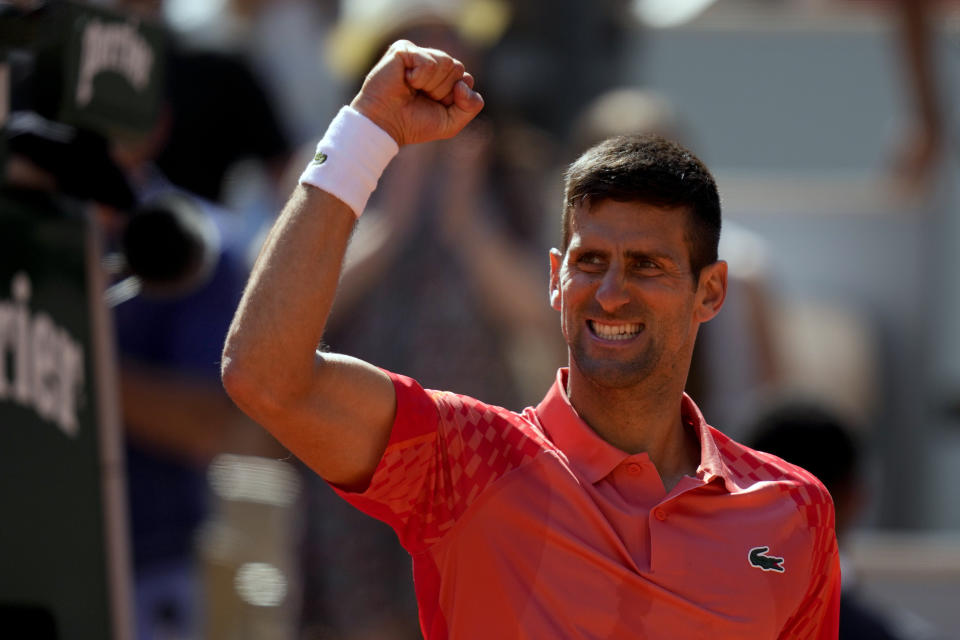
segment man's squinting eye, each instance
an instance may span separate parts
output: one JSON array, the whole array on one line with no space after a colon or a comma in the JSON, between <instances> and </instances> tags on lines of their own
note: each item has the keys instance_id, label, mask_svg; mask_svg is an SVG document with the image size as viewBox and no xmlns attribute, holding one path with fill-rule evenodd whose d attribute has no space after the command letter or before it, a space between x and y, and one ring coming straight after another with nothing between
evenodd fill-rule
<instances>
[{"instance_id":1,"label":"man's squinting eye","mask_svg":"<svg viewBox=\"0 0 960 640\"><path fill-rule=\"evenodd\" d=\"M634 268L641 271L655 270L659 270L660 267L658 263L651 259L638 259L634 264Z\"/></svg>"},{"instance_id":2,"label":"man's squinting eye","mask_svg":"<svg viewBox=\"0 0 960 640\"><path fill-rule=\"evenodd\" d=\"M589 252L577 256L576 261L577 265L584 268L593 268L602 267L606 264L606 260L601 254Z\"/></svg>"}]
</instances>

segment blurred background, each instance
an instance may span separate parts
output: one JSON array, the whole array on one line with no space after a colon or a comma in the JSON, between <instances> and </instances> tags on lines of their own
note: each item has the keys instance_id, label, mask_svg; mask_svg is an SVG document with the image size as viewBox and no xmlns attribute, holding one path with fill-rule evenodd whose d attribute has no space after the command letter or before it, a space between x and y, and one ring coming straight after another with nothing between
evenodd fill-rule
<instances>
[{"instance_id":1,"label":"blurred background","mask_svg":"<svg viewBox=\"0 0 960 640\"><path fill-rule=\"evenodd\" d=\"M562 169L589 145L616 133L653 132L677 138L696 152L718 178L725 218L720 254L731 266L730 292L722 314L702 329L688 388L711 424L735 437L807 466L829 486L837 506L845 595L841 638L960 638L960 502L952 485L960 459L960 145L957 135L960 67L960 2L928 0L121 0L0 3L0 587L0 636L39 638L221 638L342 639L419 637L409 559L387 527L352 511L319 479L234 408L218 383L222 341L259 246L327 124L389 43L400 37L451 51L472 69L487 105L481 117L456 139L403 149L384 175L355 234L325 340L330 347L417 378L424 386L462 392L517 410L538 402L567 356L547 299L547 249L558 243Z\"/></svg>"}]
</instances>

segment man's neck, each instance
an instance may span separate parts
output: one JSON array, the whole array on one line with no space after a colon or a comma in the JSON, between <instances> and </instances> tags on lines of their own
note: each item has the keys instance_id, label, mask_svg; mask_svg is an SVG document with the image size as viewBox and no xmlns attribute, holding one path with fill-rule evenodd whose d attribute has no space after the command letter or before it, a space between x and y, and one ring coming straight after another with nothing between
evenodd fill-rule
<instances>
[{"instance_id":1,"label":"man's neck","mask_svg":"<svg viewBox=\"0 0 960 640\"><path fill-rule=\"evenodd\" d=\"M694 475L700 461L700 448L697 434L684 426L681 410L683 391L682 385L666 384L653 389L646 385L622 389L601 388L571 369L567 386L568 398L580 417L604 440L620 450L630 454L645 452L656 467L667 492L685 475Z\"/></svg>"}]
</instances>

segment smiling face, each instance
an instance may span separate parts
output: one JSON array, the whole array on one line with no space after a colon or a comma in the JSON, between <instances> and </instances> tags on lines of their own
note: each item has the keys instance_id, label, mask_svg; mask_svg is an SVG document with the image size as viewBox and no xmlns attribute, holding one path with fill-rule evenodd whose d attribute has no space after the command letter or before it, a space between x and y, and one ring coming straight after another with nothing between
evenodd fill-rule
<instances>
[{"instance_id":1,"label":"smiling face","mask_svg":"<svg viewBox=\"0 0 960 640\"><path fill-rule=\"evenodd\" d=\"M571 214L569 244L564 254L555 249L551 253L551 305L561 313L561 325L569 350L571 380L580 375L599 387L624 389L647 382L684 387L698 325L714 316L721 306L726 288L726 264L720 261L704 267L695 281L691 271L687 234L689 214L683 209L665 208L638 202L603 200L588 208L582 205Z\"/></svg>"}]
</instances>

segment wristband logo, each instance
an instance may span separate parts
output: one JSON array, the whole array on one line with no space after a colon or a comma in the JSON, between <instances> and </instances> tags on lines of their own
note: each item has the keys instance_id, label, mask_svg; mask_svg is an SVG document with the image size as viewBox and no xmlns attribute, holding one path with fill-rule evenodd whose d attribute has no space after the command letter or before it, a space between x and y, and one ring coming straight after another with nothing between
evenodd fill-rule
<instances>
[{"instance_id":1,"label":"wristband logo","mask_svg":"<svg viewBox=\"0 0 960 640\"><path fill-rule=\"evenodd\" d=\"M327 159L327 155L325 153L318 151L312 160L312 164L316 165L320 165L324 163Z\"/></svg>"}]
</instances>

